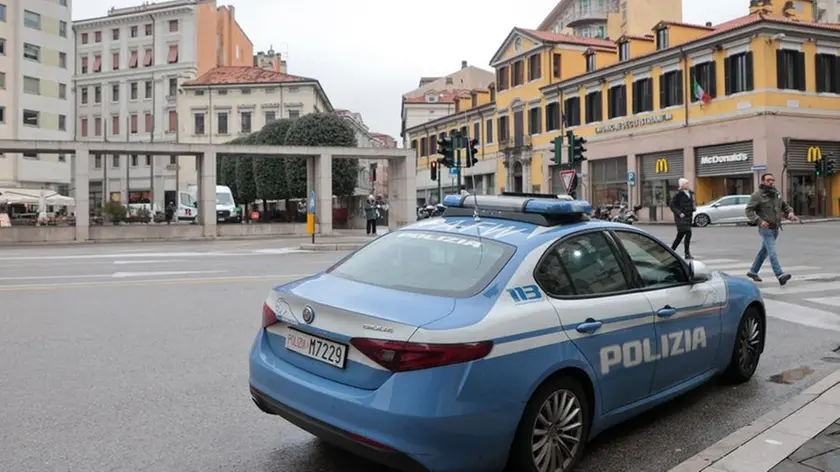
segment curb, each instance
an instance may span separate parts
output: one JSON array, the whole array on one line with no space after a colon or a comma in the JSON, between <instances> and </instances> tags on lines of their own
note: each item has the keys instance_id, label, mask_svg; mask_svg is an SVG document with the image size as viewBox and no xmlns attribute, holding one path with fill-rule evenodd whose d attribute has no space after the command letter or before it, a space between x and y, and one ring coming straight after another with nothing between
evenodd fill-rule
<instances>
[{"instance_id":1,"label":"curb","mask_svg":"<svg viewBox=\"0 0 840 472\"><path fill-rule=\"evenodd\" d=\"M810 219L802 220L802 224L811 224L831 222L835 222L840 221L840 218L833 217L831 218ZM669 222L664 221L660 222L638 221L634 224L645 226L672 226L675 224L673 221ZM713 224L706 227L706 228L725 227L729 227L748 226L748 223L721 223L717 224ZM786 225L793 225L796 223L787 222Z\"/></svg>"},{"instance_id":2,"label":"curb","mask_svg":"<svg viewBox=\"0 0 840 472\"><path fill-rule=\"evenodd\" d=\"M705 470L708 472L717 471L712 468L714 464L747 443L787 418L795 415L803 408L811 403L824 393L840 383L840 369L819 381L789 401L776 408L685 461L667 472L700 472Z\"/></svg>"},{"instance_id":3,"label":"curb","mask_svg":"<svg viewBox=\"0 0 840 472\"><path fill-rule=\"evenodd\" d=\"M362 247L367 243L314 243L316 244L309 243L305 244L300 244L300 250L323 252L336 251L353 251Z\"/></svg>"}]
</instances>

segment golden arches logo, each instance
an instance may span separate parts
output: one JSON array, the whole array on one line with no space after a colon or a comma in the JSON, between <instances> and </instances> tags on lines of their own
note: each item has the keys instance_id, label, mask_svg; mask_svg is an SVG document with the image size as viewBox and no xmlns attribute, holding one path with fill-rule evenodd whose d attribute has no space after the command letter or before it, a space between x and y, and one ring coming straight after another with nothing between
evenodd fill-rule
<instances>
[{"instance_id":1,"label":"golden arches logo","mask_svg":"<svg viewBox=\"0 0 840 472\"><path fill-rule=\"evenodd\" d=\"M821 149L818 147L813 146L808 149L807 154L807 162L816 162L821 160L822 156Z\"/></svg>"},{"instance_id":2,"label":"golden arches logo","mask_svg":"<svg viewBox=\"0 0 840 472\"><path fill-rule=\"evenodd\" d=\"M659 174L662 173L668 173L669 171L669 167L668 160L664 158L661 158L656 160L655 169L655 173Z\"/></svg>"}]
</instances>

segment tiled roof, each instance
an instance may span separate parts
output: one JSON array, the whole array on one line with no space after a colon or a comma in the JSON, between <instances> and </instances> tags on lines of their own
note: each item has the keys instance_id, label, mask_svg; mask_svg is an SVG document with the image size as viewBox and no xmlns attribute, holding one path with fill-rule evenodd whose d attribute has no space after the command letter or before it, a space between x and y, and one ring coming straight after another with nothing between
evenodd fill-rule
<instances>
[{"instance_id":1,"label":"tiled roof","mask_svg":"<svg viewBox=\"0 0 840 472\"><path fill-rule=\"evenodd\" d=\"M620 37L615 41L618 41L624 39L630 39L648 41L653 41L655 40L653 35L647 35L643 36L637 35L633 35L625 34Z\"/></svg>"},{"instance_id":2,"label":"tiled roof","mask_svg":"<svg viewBox=\"0 0 840 472\"><path fill-rule=\"evenodd\" d=\"M607 48L614 48L616 44L612 41L598 38L589 38L578 36L541 31L518 28L522 32L537 38L543 41L551 43L561 43Z\"/></svg>"},{"instance_id":3,"label":"tiled roof","mask_svg":"<svg viewBox=\"0 0 840 472\"><path fill-rule=\"evenodd\" d=\"M661 25L678 26L690 28L709 30L710 31L717 29L715 26L709 26L693 24L681 22L669 21L662 21L656 26Z\"/></svg>"},{"instance_id":4,"label":"tiled roof","mask_svg":"<svg viewBox=\"0 0 840 472\"><path fill-rule=\"evenodd\" d=\"M316 82L314 79L286 74L251 66L227 66L214 68L196 79L184 83L183 86L210 85L235 85L258 84L268 84L298 82Z\"/></svg>"},{"instance_id":5,"label":"tiled roof","mask_svg":"<svg viewBox=\"0 0 840 472\"><path fill-rule=\"evenodd\" d=\"M441 103L445 104L450 103L454 103L456 98L467 98L471 97L471 90L463 89L449 89L451 90L446 90L427 92L421 96L413 97L404 97L405 103L427 103L426 96L432 93L437 93L438 97L438 101L434 103ZM479 91L487 91L485 90L476 90Z\"/></svg>"}]
</instances>

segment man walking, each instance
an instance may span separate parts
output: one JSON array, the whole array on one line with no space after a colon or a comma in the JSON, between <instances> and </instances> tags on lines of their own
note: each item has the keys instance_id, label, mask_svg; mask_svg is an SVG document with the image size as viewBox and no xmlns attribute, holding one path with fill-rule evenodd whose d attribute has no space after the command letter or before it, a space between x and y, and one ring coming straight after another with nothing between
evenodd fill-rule
<instances>
[{"instance_id":1,"label":"man walking","mask_svg":"<svg viewBox=\"0 0 840 472\"><path fill-rule=\"evenodd\" d=\"M364 206L364 211L366 222L366 230L368 236L376 236L377 234L376 221L377 223L377 208L378 206L375 201L373 195L370 195L367 200Z\"/></svg>"},{"instance_id":2,"label":"man walking","mask_svg":"<svg viewBox=\"0 0 840 472\"><path fill-rule=\"evenodd\" d=\"M746 275L755 282L763 281L758 274L766 258L769 257L773 271L779 282L783 287L790 279L792 275L784 273L779 263L776 251L776 241L781 226L781 215L783 214L791 221L800 222L799 218L795 215L791 206L783 200L774 185L775 181L773 174L767 173L762 175L759 190L752 194L750 201L746 208L746 215L750 222L759 226L758 230L761 240L761 247L749 271Z\"/></svg>"},{"instance_id":3,"label":"man walking","mask_svg":"<svg viewBox=\"0 0 840 472\"><path fill-rule=\"evenodd\" d=\"M671 248L675 251L684 239L685 259L692 259L690 247L692 232L693 213L695 209L694 194L690 189L689 181L683 177L678 180L679 189L673 196L670 203L670 208L674 215L677 231L676 237Z\"/></svg>"}]
</instances>

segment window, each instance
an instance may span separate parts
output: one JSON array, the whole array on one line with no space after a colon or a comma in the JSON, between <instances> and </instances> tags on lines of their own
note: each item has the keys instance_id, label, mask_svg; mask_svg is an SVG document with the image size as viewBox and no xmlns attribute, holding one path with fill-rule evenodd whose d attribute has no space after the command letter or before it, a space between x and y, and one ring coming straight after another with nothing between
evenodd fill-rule
<instances>
[{"instance_id":1,"label":"window","mask_svg":"<svg viewBox=\"0 0 840 472\"><path fill-rule=\"evenodd\" d=\"M501 116L497 119L498 133L500 142L506 142L509 138L509 129L508 124L509 118L506 116Z\"/></svg>"},{"instance_id":2,"label":"window","mask_svg":"<svg viewBox=\"0 0 840 472\"><path fill-rule=\"evenodd\" d=\"M81 104L87 104L88 102L88 87L84 86L81 89Z\"/></svg>"},{"instance_id":3,"label":"window","mask_svg":"<svg viewBox=\"0 0 840 472\"><path fill-rule=\"evenodd\" d=\"M6 5L4 4L0 4L0 21L5 22L6 22Z\"/></svg>"},{"instance_id":4,"label":"window","mask_svg":"<svg viewBox=\"0 0 840 472\"><path fill-rule=\"evenodd\" d=\"M626 251L646 287L663 288L688 282L688 277L681 262L674 255L658 242L644 235L623 231L616 231L617 238Z\"/></svg>"},{"instance_id":5,"label":"window","mask_svg":"<svg viewBox=\"0 0 840 472\"><path fill-rule=\"evenodd\" d=\"M59 87L59 98L65 100L66 100L67 96L67 85L60 82Z\"/></svg>"},{"instance_id":6,"label":"window","mask_svg":"<svg viewBox=\"0 0 840 472\"><path fill-rule=\"evenodd\" d=\"M101 72L102 59L101 55L95 55L94 57L93 72L96 73Z\"/></svg>"},{"instance_id":7,"label":"window","mask_svg":"<svg viewBox=\"0 0 840 472\"><path fill-rule=\"evenodd\" d=\"M559 102L554 102L546 105L545 109L546 131L552 131L560 129L560 118L561 118Z\"/></svg>"},{"instance_id":8,"label":"window","mask_svg":"<svg viewBox=\"0 0 840 472\"><path fill-rule=\"evenodd\" d=\"M265 112L265 123L267 124L272 122L276 120L276 112L274 111L269 111Z\"/></svg>"},{"instance_id":9,"label":"window","mask_svg":"<svg viewBox=\"0 0 840 472\"><path fill-rule=\"evenodd\" d=\"M175 97L177 93L178 84L177 82L177 78L170 78L168 82L168 95L171 97Z\"/></svg>"},{"instance_id":10,"label":"window","mask_svg":"<svg viewBox=\"0 0 840 472\"><path fill-rule=\"evenodd\" d=\"M27 152L23 153L23 159L39 160L39 155L36 153Z\"/></svg>"},{"instance_id":11,"label":"window","mask_svg":"<svg viewBox=\"0 0 840 472\"><path fill-rule=\"evenodd\" d=\"M115 52L113 53L112 54L112 70L119 70L120 62L120 56L119 52Z\"/></svg>"},{"instance_id":12,"label":"window","mask_svg":"<svg viewBox=\"0 0 840 472\"><path fill-rule=\"evenodd\" d=\"M660 108L665 108L684 104L683 97L684 90L683 81L683 74L681 70L676 70L660 75Z\"/></svg>"},{"instance_id":13,"label":"window","mask_svg":"<svg viewBox=\"0 0 840 472\"><path fill-rule=\"evenodd\" d=\"M112 168L119 168L120 166L120 156L118 155L112 155Z\"/></svg>"},{"instance_id":14,"label":"window","mask_svg":"<svg viewBox=\"0 0 840 472\"><path fill-rule=\"evenodd\" d=\"M23 110L23 126L30 126L39 127L39 112L30 110Z\"/></svg>"},{"instance_id":15,"label":"window","mask_svg":"<svg viewBox=\"0 0 840 472\"><path fill-rule=\"evenodd\" d=\"M25 10L24 13L24 19L23 17L24 26L32 29L41 30L41 15L37 13L31 11Z\"/></svg>"},{"instance_id":16,"label":"window","mask_svg":"<svg viewBox=\"0 0 840 472\"><path fill-rule=\"evenodd\" d=\"M112 84L112 102L118 102L119 100L120 85L118 83L116 84Z\"/></svg>"},{"instance_id":17,"label":"window","mask_svg":"<svg viewBox=\"0 0 840 472\"><path fill-rule=\"evenodd\" d=\"M94 42L97 43L101 43L102 39L102 32L100 31L96 31L94 34Z\"/></svg>"},{"instance_id":18,"label":"window","mask_svg":"<svg viewBox=\"0 0 840 472\"><path fill-rule=\"evenodd\" d=\"M130 29L130 37L132 38L136 38L138 35L138 27L136 26L132 26Z\"/></svg>"},{"instance_id":19,"label":"window","mask_svg":"<svg viewBox=\"0 0 840 472\"><path fill-rule=\"evenodd\" d=\"M36 78L24 76L23 79L23 92L27 94L36 95L40 95L40 79Z\"/></svg>"},{"instance_id":20,"label":"window","mask_svg":"<svg viewBox=\"0 0 840 472\"><path fill-rule=\"evenodd\" d=\"M170 20L168 23L169 28L169 32L177 32L179 29L179 25L178 20Z\"/></svg>"},{"instance_id":21,"label":"window","mask_svg":"<svg viewBox=\"0 0 840 472\"><path fill-rule=\"evenodd\" d=\"M251 119L252 115L251 112L241 112L240 116L241 124L241 133L251 133L252 126L251 125Z\"/></svg>"},{"instance_id":22,"label":"window","mask_svg":"<svg viewBox=\"0 0 840 472\"><path fill-rule=\"evenodd\" d=\"M562 71L562 54L554 53L552 61L552 73L554 78L560 78Z\"/></svg>"},{"instance_id":23,"label":"window","mask_svg":"<svg viewBox=\"0 0 840 472\"><path fill-rule=\"evenodd\" d=\"M221 112L217 114L217 134L224 135L228 134L228 112Z\"/></svg>"},{"instance_id":24,"label":"window","mask_svg":"<svg viewBox=\"0 0 840 472\"><path fill-rule=\"evenodd\" d=\"M67 23L64 21L60 21L59 24L59 35L62 37L66 38L67 36Z\"/></svg>"},{"instance_id":25,"label":"window","mask_svg":"<svg viewBox=\"0 0 840 472\"><path fill-rule=\"evenodd\" d=\"M113 29L112 30L112 40L116 41L120 39L120 30L117 28Z\"/></svg>"},{"instance_id":26,"label":"window","mask_svg":"<svg viewBox=\"0 0 840 472\"><path fill-rule=\"evenodd\" d=\"M149 155L145 155L144 158L145 164L146 166L150 166L151 164L151 156Z\"/></svg>"},{"instance_id":27,"label":"window","mask_svg":"<svg viewBox=\"0 0 840 472\"><path fill-rule=\"evenodd\" d=\"M170 165L174 166L177 165L178 156L170 156ZM183 194L181 198L183 202L183 200L188 200Z\"/></svg>"},{"instance_id":28,"label":"window","mask_svg":"<svg viewBox=\"0 0 840 472\"><path fill-rule=\"evenodd\" d=\"M595 70L596 68L596 55L593 53L586 56L586 70L587 72L591 72Z\"/></svg>"},{"instance_id":29,"label":"window","mask_svg":"<svg viewBox=\"0 0 840 472\"><path fill-rule=\"evenodd\" d=\"M146 24L145 27L145 36L151 36L153 33L152 28L153 28L152 24Z\"/></svg>"},{"instance_id":30,"label":"window","mask_svg":"<svg viewBox=\"0 0 840 472\"><path fill-rule=\"evenodd\" d=\"M493 141L493 120L489 118L486 122L485 127L485 142L488 143L492 143Z\"/></svg>"},{"instance_id":31,"label":"window","mask_svg":"<svg viewBox=\"0 0 840 472\"><path fill-rule=\"evenodd\" d=\"M619 60L621 61L625 61L629 60L630 56L630 45L629 41L625 41L619 45Z\"/></svg>"},{"instance_id":32,"label":"window","mask_svg":"<svg viewBox=\"0 0 840 472\"><path fill-rule=\"evenodd\" d=\"M669 32L668 28L663 28L656 31L656 49L659 50L665 49L669 47Z\"/></svg>"},{"instance_id":33,"label":"window","mask_svg":"<svg viewBox=\"0 0 840 472\"><path fill-rule=\"evenodd\" d=\"M137 114L134 114L130 115L130 133L133 134L137 134L138 132L138 116Z\"/></svg>"},{"instance_id":34,"label":"window","mask_svg":"<svg viewBox=\"0 0 840 472\"><path fill-rule=\"evenodd\" d=\"M101 90L102 90L100 85L98 85L94 87L94 103L101 103L102 95Z\"/></svg>"},{"instance_id":35,"label":"window","mask_svg":"<svg viewBox=\"0 0 840 472\"><path fill-rule=\"evenodd\" d=\"M0 89L6 89L6 77L5 72L0 72Z\"/></svg>"},{"instance_id":36,"label":"window","mask_svg":"<svg viewBox=\"0 0 840 472\"><path fill-rule=\"evenodd\" d=\"M541 108L535 107L528 110L528 122L529 134L533 135L541 133L542 124L541 121Z\"/></svg>"},{"instance_id":37,"label":"window","mask_svg":"<svg viewBox=\"0 0 840 472\"><path fill-rule=\"evenodd\" d=\"M787 89L805 91L805 54L799 51L783 49L776 51L777 89Z\"/></svg>"},{"instance_id":38,"label":"window","mask_svg":"<svg viewBox=\"0 0 840 472\"><path fill-rule=\"evenodd\" d=\"M245 89L241 89L241 94L244 95L250 95L251 93L251 89L249 89L243 88Z\"/></svg>"},{"instance_id":39,"label":"window","mask_svg":"<svg viewBox=\"0 0 840 472\"><path fill-rule=\"evenodd\" d=\"M194 135L205 135L205 115L202 113L196 113L194 116Z\"/></svg>"},{"instance_id":40,"label":"window","mask_svg":"<svg viewBox=\"0 0 840 472\"><path fill-rule=\"evenodd\" d=\"M536 270L536 280L549 295L556 296L583 295L605 295L630 290L630 285L610 243L602 232L593 232L564 240L547 251Z\"/></svg>"},{"instance_id":41,"label":"window","mask_svg":"<svg viewBox=\"0 0 840 472\"><path fill-rule=\"evenodd\" d=\"M528 80L531 81L539 79L542 77L541 68L541 54L534 54L529 57L528 62Z\"/></svg>"},{"instance_id":42,"label":"window","mask_svg":"<svg viewBox=\"0 0 840 472\"><path fill-rule=\"evenodd\" d=\"M23 57L33 61L40 62L40 47L29 43L24 43L23 50Z\"/></svg>"},{"instance_id":43,"label":"window","mask_svg":"<svg viewBox=\"0 0 840 472\"><path fill-rule=\"evenodd\" d=\"M716 61L710 61L704 63L698 64L690 68L690 76L689 83L692 89L693 89L695 81L699 84L701 88L713 98L717 96L716 83L717 83L716 66ZM691 93L691 101L695 102L699 100L695 93Z\"/></svg>"},{"instance_id":44,"label":"window","mask_svg":"<svg viewBox=\"0 0 840 472\"><path fill-rule=\"evenodd\" d=\"M138 98L138 83L133 81L130 85L130 100L137 100Z\"/></svg>"},{"instance_id":45,"label":"window","mask_svg":"<svg viewBox=\"0 0 840 472\"><path fill-rule=\"evenodd\" d=\"M627 96L626 85L612 86L608 92L608 118L611 119L626 116L627 114Z\"/></svg>"},{"instance_id":46,"label":"window","mask_svg":"<svg viewBox=\"0 0 840 472\"><path fill-rule=\"evenodd\" d=\"M59 52L59 67L65 69L67 68L67 57L66 53L62 52Z\"/></svg>"},{"instance_id":47,"label":"window","mask_svg":"<svg viewBox=\"0 0 840 472\"><path fill-rule=\"evenodd\" d=\"M579 126L581 123L581 104L580 97L571 97L573 98L566 99L564 105L564 111L563 118L565 121L566 126L571 127Z\"/></svg>"},{"instance_id":48,"label":"window","mask_svg":"<svg viewBox=\"0 0 840 472\"><path fill-rule=\"evenodd\" d=\"M147 99L151 99L152 97L152 82L150 81L145 81L144 86L144 98Z\"/></svg>"},{"instance_id":49,"label":"window","mask_svg":"<svg viewBox=\"0 0 840 472\"><path fill-rule=\"evenodd\" d=\"M112 121L111 133L114 135L118 135L120 132L120 120L119 115L112 115L111 119Z\"/></svg>"},{"instance_id":50,"label":"window","mask_svg":"<svg viewBox=\"0 0 840 472\"><path fill-rule=\"evenodd\" d=\"M753 62L753 52L747 52L730 56L725 59L725 91L726 95L734 94L753 90L754 85Z\"/></svg>"},{"instance_id":51,"label":"window","mask_svg":"<svg viewBox=\"0 0 840 472\"><path fill-rule=\"evenodd\" d=\"M480 127L481 123L476 121L473 125L473 133L472 137L480 142L481 142L481 131Z\"/></svg>"},{"instance_id":52,"label":"window","mask_svg":"<svg viewBox=\"0 0 840 472\"><path fill-rule=\"evenodd\" d=\"M0 106L0 123L5 123L5 108L4 106ZM2 154L0 154L0 157L2 157Z\"/></svg>"},{"instance_id":53,"label":"window","mask_svg":"<svg viewBox=\"0 0 840 472\"><path fill-rule=\"evenodd\" d=\"M586 123L597 122L603 120L603 108L602 91L597 91L586 94Z\"/></svg>"},{"instance_id":54,"label":"window","mask_svg":"<svg viewBox=\"0 0 840 472\"><path fill-rule=\"evenodd\" d=\"M84 44L88 44L88 33L82 33L81 36L81 42L84 46Z\"/></svg>"},{"instance_id":55,"label":"window","mask_svg":"<svg viewBox=\"0 0 840 472\"><path fill-rule=\"evenodd\" d=\"M95 136L101 136L102 134L102 121L101 117L96 117L94 120L94 132Z\"/></svg>"},{"instance_id":56,"label":"window","mask_svg":"<svg viewBox=\"0 0 840 472\"><path fill-rule=\"evenodd\" d=\"M513 86L515 87L524 84L524 61L520 60L513 63Z\"/></svg>"},{"instance_id":57,"label":"window","mask_svg":"<svg viewBox=\"0 0 840 472\"><path fill-rule=\"evenodd\" d=\"M154 123L152 114L148 112L147 111L144 115L144 132L153 132L154 130Z\"/></svg>"},{"instance_id":58,"label":"window","mask_svg":"<svg viewBox=\"0 0 840 472\"><path fill-rule=\"evenodd\" d=\"M66 131L66 115L60 115L62 114L59 115L58 126L59 130L64 131Z\"/></svg>"},{"instance_id":59,"label":"window","mask_svg":"<svg viewBox=\"0 0 840 472\"><path fill-rule=\"evenodd\" d=\"M168 125L167 132L173 133L177 131L177 110L169 110L168 115Z\"/></svg>"},{"instance_id":60,"label":"window","mask_svg":"<svg viewBox=\"0 0 840 472\"><path fill-rule=\"evenodd\" d=\"M6 54L5 47L5 40L4 38L0 38L0 55L4 55Z\"/></svg>"},{"instance_id":61,"label":"window","mask_svg":"<svg viewBox=\"0 0 840 472\"><path fill-rule=\"evenodd\" d=\"M300 117L300 110L296 109L290 109L288 112L289 118L292 119L296 119Z\"/></svg>"},{"instance_id":62,"label":"window","mask_svg":"<svg viewBox=\"0 0 840 472\"><path fill-rule=\"evenodd\" d=\"M128 67L131 68L137 68L138 66L138 52L137 50L133 50L131 51L130 52L130 57Z\"/></svg>"},{"instance_id":63,"label":"window","mask_svg":"<svg viewBox=\"0 0 840 472\"><path fill-rule=\"evenodd\" d=\"M645 78L633 82L633 112L634 114L652 111L653 109L653 82L652 78Z\"/></svg>"},{"instance_id":64,"label":"window","mask_svg":"<svg viewBox=\"0 0 840 472\"><path fill-rule=\"evenodd\" d=\"M153 65L153 53L152 49L145 49L144 56L144 64L143 62L144 67L149 67Z\"/></svg>"},{"instance_id":65,"label":"window","mask_svg":"<svg viewBox=\"0 0 840 472\"><path fill-rule=\"evenodd\" d=\"M96 169L100 169L102 166L102 155L97 154L97 155L94 156L94 168Z\"/></svg>"},{"instance_id":66,"label":"window","mask_svg":"<svg viewBox=\"0 0 840 472\"><path fill-rule=\"evenodd\" d=\"M80 121L80 133L82 137L87 137L88 135L88 119L86 118L81 118Z\"/></svg>"},{"instance_id":67,"label":"window","mask_svg":"<svg viewBox=\"0 0 840 472\"><path fill-rule=\"evenodd\" d=\"M840 93L840 58L832 54L816 54L816 68L815 68L817 92L822 93Z\"/></svg>"},{"instance_id":68,"label":"window","mask_svg":"<svg viewBox=\"0 0 840 472\"><path fill-rule=\"evenodd\" d=\"M422 156L427 156L427 138L425 137L421 137L420 142L419 155ZM429 138L430 141L433 138Z\"/></svg>"},{"instance_id":69,"label":"window","mask_svg":"<svg viewBox=\"0 0 840 472\"><path fill-rule=\"evenodd\" d=\"M175 44L169 46L169 52L167 60L167 62L171 64L173 63L177 63L178 61L179 53L178 46L179 45Z\"/></svg>"},{"instance_id":70,"label":"window","mask_svg":"<svg viewBox=\"0 0 840 472\"><path fill-rule=\"evenodd\" d=\"M499 91L507 90L509 83L509 66L505 66L501 67L497 70L497 87Z\"/></svg>"},{"instance_id":71,"label":"window","mask_svg":"<svg viewBox=\"0 0 840 472\"><path fill-rule=\"evenodd\" d=\"M459 234L459 244L444 243L435 232L413 231L402 231L388 234L367 245L348 258L331 267L326 271L331 275L366 284L443 297L467 297L474 296L486 287L505 265L514 251L514 247L487 239L479 239Z\"/></svg>"},{"instance_id":72,"label":"window","mask_svg":"<svg viewBox=\"0 0 840 472\"><path fill-rule=\"evenodd\" d=\"M138 160L138 155L131 155L130 158L132 167L137 167L139 163Z\"/></svg>"}]
</instances>

